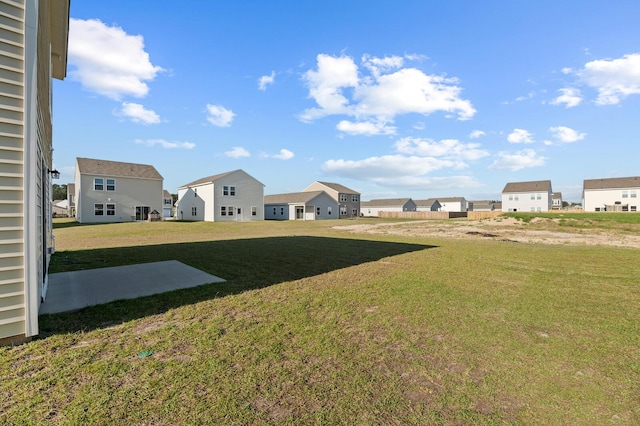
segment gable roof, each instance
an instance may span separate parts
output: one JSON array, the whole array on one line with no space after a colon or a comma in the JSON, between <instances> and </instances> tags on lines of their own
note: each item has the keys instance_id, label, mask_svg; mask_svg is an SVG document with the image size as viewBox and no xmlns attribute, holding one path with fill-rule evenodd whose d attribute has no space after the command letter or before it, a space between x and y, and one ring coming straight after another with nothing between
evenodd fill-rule
<instances>
[{"instance_id":1,"label":"gable roof","mask_svg":"<svg viewBox=\"0 0 640 426\"><path fill-rule=\"evenodd\" d=\"M436 199L440 202L461 202L465 201L464 197L439 197Z\"/></svg>"},{"instance_id":2,"label":"gable roof","mask_svg":"<svg viewBox=\"0 0 640 426\"><path fill-rule=\"evenodd\" d=\"M168 190L164 189L163 190L163 198L172 198L172 197Z\"/></svg>"},{"instance_id":3,"label":"gable roof","mask_svg":"<svg viewBox=\"0 0 640 426\"><path fill-rule=\"evenodd\" d=\"M232 174L237 172L241 172L245 174L255 180L259 183L264 186L265 185L258 181L243 170L241 169L237 169L232 171L222 173L202 178L181 186L178 188L180 189L212 183L221 178Z\"/></svg>"},{"instance_id":4,"label":"gable roof","mask_svg":"<svg viewBox=\"0 0 640 426\"><path fill-rule=\"evenodd\" d=\"M554 192L552 195L552 199L562 199L562 193L560 192Z\"/></svg>"},{"instance_id":5,"label":"gable roof","mask_svg":"<svg viewBox=\"0 0 640 426\"><path fill-rule=\"evenodd\" d=\"M551 191L551 180L544 180L542 181L516 182L507 183L502 192L503 193L526 192L530 192L543 191L547 192Z\"/></svg>"},{"instance_id":6,"label":"gable roof","mask_svg":"<svg viewBox=\"0 0 640 426\"><path fill-rule=\"evenodd\" d=\"M163 178L155 168L150 165L103 160L84 158L77 158L77 166L80 174L88 174L106 176L125 177L162 180Z\"/></svg>"},{"instance_id":7,"label":"gable roof","mask_svg":"<svg viewBox=\"0 0 640 426\"><path fill-rule=\"evenodd\" d=\"M430 207L436 203L437 201L439 205L439 203L438 199L434 198L430 198L428 199L418 200L414 200L416 206L421 207Z\"/></svg>"},{"instance_id":8,"label":"gable roof","mask_svg":"<svg viewBox=\"0 0 640 426\"><path fill-rule=\"evenodd\" d=\"M396 198L392 199L377 199L366 201L361 202L361 207L373 207L396 206L403 206L411 200L411 198Z\"/></svg>"},{"instance_id":9,"label":"gable roof","mask_svg":"<svg viewBox=\"0 0 640 426\"><path fill-rule=\"evenodd\" d=\"M319 183L327 187L340 193L359 195L359 192L358 192L340 184L336 183L317 181Z\"/></svg>"},{"instance_id":10,"label":"gable roof","mask_svg":"<svg viewBox=\"0 0 640 426\"><path fill-rule=\"evenodd\" d=\"M310 201L320 195L325 193L329 198L329 195L324 191L310 191L308 192L303 192L289 193L268 195L264 196L264 204L283 204L302 203L306 203Z\"/></svg>"},{"instance_id":11,"label":"gable roof","mask_svg":"<svg viewBox=\"0 0 640 426\"><path fill-rule=\"evenodd\" d=\"M585 179L583 186L584 190L607 189L626 188L640 188L640 179L639 175L634 177L613 178L593 179Z\"/></svg>"}]
</instances>

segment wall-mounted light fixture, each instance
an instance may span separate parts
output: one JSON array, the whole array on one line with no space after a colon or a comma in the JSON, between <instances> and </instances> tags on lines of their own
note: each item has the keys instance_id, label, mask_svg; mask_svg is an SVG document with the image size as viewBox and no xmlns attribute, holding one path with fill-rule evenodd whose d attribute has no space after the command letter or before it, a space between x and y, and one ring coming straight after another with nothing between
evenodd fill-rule
<instances>
[{"instance_id":1,"label":"wall-mounted light fixture","mask_svg":"<svg viewBox=\"0 0 640 426\"><path fill-rule=\"evenodd\" d=\"M48 169L48 171L51 175L52 179L59 179L60 177L60 172L54 169L55 170L52 170Z\"/></svg>"}]
</instances>

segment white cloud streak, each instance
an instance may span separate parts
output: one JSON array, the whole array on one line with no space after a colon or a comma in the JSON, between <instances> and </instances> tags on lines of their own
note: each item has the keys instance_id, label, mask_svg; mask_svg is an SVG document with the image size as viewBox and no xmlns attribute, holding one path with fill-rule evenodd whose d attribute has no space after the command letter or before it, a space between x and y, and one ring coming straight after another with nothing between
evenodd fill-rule
<instances>
[{"instance_id":1,"label":"white cloud streak","mask_svg":"<svg viewBox=\"0 0 640 426\"><path fill-rule=\"evenodd\" d=\"M148 140L137 139L134 143L139 144L149 147L159 146L165 149L193 149L196 145L190 142L173 142L167 141L163 139L146 139Z\"/></svg>"},{"instance_id":2,"label":"white cloud streak","mask_svg":"<svg viewBox=\"0 0 640 426\"><path fill-rule=\"evenodd\" d=\"M395 147L398 152L404 154L410 154L428 157L439 157L457 160L476 160L490 155L487 151L480 149L480 144L476 143L468 143L466 144L454 139L447 139L439 141L434 141L430 139L424 139L407 137L399 140L395 143Z\"/></svg>"},{"instance_id":3,"label":"white cloud streak","mask_svg":"<svg viewBox=\"0 0 640 426\"><path fill-rule=\"evenodd\" d=\"M207 110L207 121L213 125L220 127L230 127L233 120L236 114L220 105L215 105L207 104L206 108Z\"/></svg>"},{"instance_id":4,"label":"white cloud streak","mask_svg":"<svg viewBox=\"0 0 640 426\"><path fill-rule=\"evenodd\" d=\"M517 128L507 136L508 143L524 143L526 144L534 142L532 138L532 134L526 130Z\"/></svg>"},{"instance_id":5,"label":"white cloud streak","mask_svg":"<svg viewBox=\"0 0 640 426\"><path fill-rule=\"evenodd\" d=\"M613 59L595 60L587 63L577 74L587 85L598 91L598 96L596 100L596 104L601 105L614 105L619 103L629 95L640 94L640 53L624 55L622 58Z\"/></svg>"},{"instance_id":6,"label":"white cloud streak","mask_svg":"<svg viewBox=\"0 0 640 426\"><path fill-rule=\"evenodd\" d=\"M471 132L469 136L471 139L475 139L483 136L487 134L484 131L480 130L475 130Z\"/></svg>"},{"instance_id":7,"label":"white cloud streak","mask_svg":"<svg viewBox=\"0 0 640 426\"><path fill-rule=\"evenodd\" d=\"M264 155L269 158L273 158L283 160L289 160L293 158L294 158L295 154L291 151L286 149L280 149L279 154L275 154L269 155L270 154Z\"/></svg>"},{"instance_id":8,"label":"white cloud streak","mask_svg":"<svg viewBox=\"0 0 640 426\"><path fill-rule=\"evenodd\" d=\"M556 105L565 105L565 108L571 108L576 106L580 104L582 100L582 96L580 90L573 88L562 88L557 91L561 94L549 103Z\"/></svg>"},{"instance_id":9,"label":"white cloud streak","mask_svg":"<svg viewBox=\"0 0 640 426\"><path fill-rule=\"evenodd\" d=\"M524 150L512 153L506 152L500 152L497 154L498 158L489 166L489 169L498 170L506 169L507 170L516 171L527 168L542 166L546 163L546 158L538 155L533 149L526 149Z\"/></svg>"},{"instance_id":10,"label":"white cloud streak","mask_svg":"<svg viewBox=\"0 0 640 426\"><path fill-rule=\"evenodd\" d=\"M160 123L161 121L160 116L156 113L154 111L145 109L143 105L135 103L130 103L124 102L120 109L115 112L116 115L125 117L131 120L132 122L147 125Z\"/></svg>"},{"instance_id":11,"label":"white cloud streak","mask_svg":"<svg viewBox=\"0 0 640 426\"><path fill-rule=\"evenodd\" d=\"M265 75L260 77L258 81L258 89L262 91L266 91L267 86L275 83L275 71L272 71L270 75Z\"/></svg>"},{"instance_id":12,"label":"white cloud streak","mask_svg":"<svg viewBox=\"0 0 640 426\"><path fill-rule=\"evenodd\" d=\"M245 149L246 148L240 147L234 147L230 150L224 153L226 157L233 158L243 158L250 157L250 152Z\"/></svg>"},{"instance_id":13,"label":"white cloud streak","mask_svg":"<svg viewBox=\"0 0 640 426\"><path fill-rule=\"evenodd\" d=\"M416 68L403 68L406 60L417 59L415 55L402 57L396 56L380 58L364 55L362 59L362 71L352 58L344 55L337 57L324 54L318 54L316 69L309 70L303 75L303 79L309 90L309 97L316 101L317 107L307 109L299 117L301 121L309 122L322 117L337 115L343 115L354 117L355 121L341 120L338 125L338 130L351 134L392 134L396 129L390 125L398 115L413 113L428 115L438 111L456 115L461 120L471 119L476 112L471 103L460 97L461 91L457 79L434 75L429 75ZM368 75L360 75L364 70L369 71Z\"/></svg>"},{"instance_id":14,"label":"white cloud streak","mask_svg":"<svg viewBox=\"0 0 640 426\"><path fill-rule=\"evenodd\" d=\"M563 143L572 143L583 139L586 137L586 133L579 132L575 130L568 127L562 126L558 126L556 127L550 127L549 130L557 141Z\"/></svg>"},{"instance_id":15,"label":"white cloud streak","mask_svg":"<svg viewBox=\"0 0 640 426\"><path fill-rule=\"evenodd\" d=\"M149 93L149 88L146 82L153 80L163 69L150 63L149 55L144 49L144 38L139 35L129 35L122 28L115 26L108 26L96 19L83 20L71 18L69 24L69 39L68 46L69 76L73 79L79 81L84 88L90 91L118 101L125 96L132 96L138 98L144 97Z\"/></svg>"}]
</instances>

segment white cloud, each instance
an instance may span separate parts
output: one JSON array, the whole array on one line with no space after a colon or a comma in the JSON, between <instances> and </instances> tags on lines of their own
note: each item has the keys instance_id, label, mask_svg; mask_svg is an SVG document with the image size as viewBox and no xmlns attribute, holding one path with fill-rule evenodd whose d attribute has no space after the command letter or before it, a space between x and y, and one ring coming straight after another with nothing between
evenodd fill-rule
<instances>
[{"instance_id":1,"label":"white cloud","mask_svg":"<svg viewBox=\"0 0 640 426\"><path fill-rule=\"evenodd\" d=\"M580 104L582 100L582 96L580 90L573 88L563 88L559 89L560 95L552 101L550 103L554 105L559 105L564 104L565 108L569 108L574 107Z\"/></svg>"},{"instance_id":2,"label":"white cloud","mask_svg":"<svg viewBox=\"0 0 640 426\"><path fill-rule=\"evenodd\" d=\"M146 139L148 140L137 139L134 143L144 145L148 147L152 147L158 145L166 149L191 149L197 146L193 143L189 142L170 142L163 139Z\"/></svg>"},{"instance_id":3,"label":"white cloud","mask_svg":"<svg viewBox=\"0 0 640 426\"><path fill-rule=\"evenodd\" d=\"M509 134L507 138L508 142L513 143L533 143L532 134L526 130L516 128L513 132Z\"/></svg>"},{"instance_id":4,"label":"white cloud","mask_svg":"<svg viewBox=\"0 0 640 426\"><path fill-rule=\"evenodd\" d=\"M410 154L428 157L439 157L457 160L476 160L488 156L489 152L479 149L480 144L474 143L465 144L455 139L447 139L439 141L434 141L430 139L424 139L407 137L399 140L395 143L395 147L398 152L404 154Z\"/></svg>"},{"instance_id":5,"label":"white cloud","mask_svg":"<svg viewBox=\"0 0 640 426\"><path fill-rule=\"evenodd\" d=\"M584 139L587 133L582 133L570 128L563 126L558 126L556 127L550 127L549 130L557 141L564 143L572 143Z\"/></svg>"},{"instance_id":6,"label":"white cloud","mask_svg":"<svg viewBox=\"0 0 640 426\"><path fill-rule=\"evenodd\" d=\"M146 125L152 124L156 124L161 122L160 116L156 113L154 111L145 109L143 105L135 103L128 103L126 102L122 104L121 109L116 111L116 115L123 116L128 118L132 121L136 123L140 123Z\"/></svg>"},{"instance_id":7,"label":"white cloud","mask_svg":"<svg viewBox=\"0 0 640 426\"><path fill-rule=\"evenodd\" d=\"M475 130L471 132L472 133L468 136L472 139L478 138L485 135L487 134L484 131L480 130Z\"/></svg>"},{"instance_id":8,"label":"white cloud","mask_svg":"<svg viewBox=\"0 0 640 426\"><path fill-rule=\"evenodd\" d=\"M586 84L598 91L598 96L596 100L596 104L601 105L612 105L617 104L626 97L633 94L640 94L640 53L624 55L622 58L607 60L595 60L587 63L577 74Z\"/></svg>"},{"instance_id":9,"label":"white cloud","mask_svg":"<svg viewBox=\"0 0 640 426\"><path fill-rule=\"evenodd\" d=\"M207 117L207 121L216 126L221 127L229 127L234 118L236 114L220 105L214 105L208 104L206 105L208 115Z\"/></svg>"},{"instance_id":10,"label":"white cloud","mask_svg":"<svg viewBox=\"0 0 640 426\"><path fill-rule=\"evenodd\" d=\"M362 59L364 69L369 71L369 75L359 75L360 70L351 57L345 56L336 57L320 53L317 57L317 70L308 70L302 77L309 89L309 97L315 100L318 107L305 110L299 117L302 121L311 121L318 118L334 115L344 115L356 118L355 123L343 121L340 127L346 131L353 131L355 124L364 123L377 123L385 123L378 128L388 128L387 124L391 124L397 115L415 113L426 115L439 111L457 115L458 119L465 120L471 118L476 112L471 103L460 97L461 91L457 79L434 75L429 75L415 68L403 68L405 59L415 59L415 56L377 58L365 54ZM365 134L381 134L369 131Z\"/></svg>"},{"instance_id":11,"label":"white cloud","mask_svg":"<svg viewBox=\"0 0 640 426\"><path fill-rule=\"evenodd\" d=\"M404 176L422 176L433 171L445 168L451 168L457 165L455 161L430 157L407 156L401 155L386 155L379 157L372 157L357 161L349 160L329 160L324 163L322 167L323 172L356 179L361 179L375 181L382 179L393 178Z\"/></svg>"},{"instance_id":12,"label":"white cloud","mask_svg":"<svg viewBox=\"0 0 640 426\"><path fill-rule=\"evenodd\" d=\"M386 123L376 122L352 122L345 120L343 120L338 123L336 127L339 131L353 135L391 135L396 133L397 128L392 126L387 126Z\"/></svg>"},{"instance_id":13,"label":"white cloud","mask_svg":"<svg viewBox=\"0 0 640 426\"><path fill-rule=\"evenodd\" d=\"M149 88L145 82L153 80L159 72L164 71L161 67L153 65L150 61L149 55L144 49L144 41L141 35L129 35L122 28L115 26L108 26L96 19L84 20L71 18L69 24L68 60L70 69L69 76L73 79L78 80L86 89L115 100L120 100L123 96L143 97L148 94Z\"/></svg>"},{"instance_id":14,"label":"white cloud","mask_svg":"<svg viewBox=\"0 0 640 426\"><path fill-rule=\"evenodd\" d=\"M543 166L547 158L539 156L533 149L526 149L524 150L512 153L506 152L498 152L498 159L493 162L489 167L489 169L505 169L515 171L530 167Z\"/></svg>"},{"instance_id":15,"label":"white cloud","mask_svg":"<svg viewBox=\"0 0 640 426\"><path fill-rule=\"evenodd\" d=\"M259 90L264 91L266 90L268 84L273 84L275 80L275 71L272 71L270 75L261 76L258 81L258 86Z\"/></svg>"},{"instance_id":16,"label":"white cloud","mask_svg":"<svg viewBox=\"0 0 640 426\"><path fill-rule=\"evenodd\" d=\"M224 153L226 157L233 158L237 158L250 157L250 153L245 148L241 147L234 147L229 151L227 151Z\"/></svg>"},{"instance_id":17,"label":"white cloud","mask_svg":"<svg viewBox=\"0 0 640 426\"><path fill-rule=\"evenodd\" d=\"M281 149L279 153L280 154L272 154L274 155L265 154L265 157L269 158L273 158L283 160L288 160L294 158L295 154L291 151L286 149Z\"/></svg>"}]
</instances>

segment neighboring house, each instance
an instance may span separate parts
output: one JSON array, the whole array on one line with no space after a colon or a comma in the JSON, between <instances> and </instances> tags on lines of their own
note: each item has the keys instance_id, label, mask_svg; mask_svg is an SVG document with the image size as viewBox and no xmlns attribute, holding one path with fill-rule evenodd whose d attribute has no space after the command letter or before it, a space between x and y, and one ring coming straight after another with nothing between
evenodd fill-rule
<instances>
[{"instance_id":1,"label":"neighboring house","mask_svg":"<svg viewBox=\"0 0 640 426\"><path fill-rule=\"evenodd\" d=\"M584 180L583 189L583 204L585 212L612 211L621 211L638 212L640 192L640 175L633 177L609 178Z\"/></svg>"},{"instance_id":2,"label":"neighboring house","mask_svg":"<svg viewBox=\"0 0 640 426\"><path fill-rule=\"evenodd\" d=\"M492 211L496 210L496 204L492 201L488 200L475 200L473 201L468 201L467 203L469 211Z\"/></svg>"},{"instance_id":3,"label":"neighboring house","mask_svg":"<svg viewBox=\"0 0 640 426\"><path fill-rule=\"evenodd\" d=\"M75 177L76 220L81 223L95 223L141 221L150 220L150 214L154 211L162 212L163 178L154 167L150 165L85 158L77 158Z\"/></svg>"},{"instance_id":4,"label":"neighboring house","mask_svg":"<svg viewBox=\"0 0 640 426\"><path fill-rule=\"evenodd\" d=\"M264 219L264 185L241 169L236 170L199 179L178 188L178 197L175 214L176 218L180 220L230 221L251 221Z\"/></svg>"},{"instance_id":5,"label":"neighboring house","mask_svg":"<svg viewBox=\"0 0 640 426\"><path fill-rule=\"evenodd\" d=\"M467 202L464 197L438 197L437 199L441 206L439 211L450 212L467 212Z\"/></svg>"},{"instance_id":6,"label":"neighboring house","mask_svg":"<svg viewBox=\"0 0 640 426\"><path fill-rule=\"evenodd\" d=\"M0 13L2 24L0 32L0 67L2 71L0 105L0 121L2 128L0 139L0 157L2 185L0 200L2 211L0 218L0 243L2 250L0 273L0 344L23 342L39 333L38 315L41 302L46 296L49 260L54 250L51 217L52 178L57 172L52 169L52 121L51 114L52 78L63 80L66 76L69 17L69 0L0 0Z\"/></svg>"},{"instance_id":7,"label":"neighboring house","mask_svg":"<svg viewBox=\"0 0 640 426\"><path fill-rule=\"evenodd\" d=\"M428 199L420 200L415 200L416 207L416 211L440 211L441 205L438 199L432 198Z\"/></svg>"},{"instance_id":8,"label":"neighboring house","mask_svg":"<svg viewBox=\"0 0 640 426\"><path fill-rule=\"evenodd\" d=\"M163 190L162 213L162 218L164 219L173 217L173 198L170 193L166 190Z\"/></svg>"},{"instance_id":9,"label":"neighboring house","mask_svg":"<svg viewBox=\"0 0 640 426\"><path fill-rule=\"evenodd\" d=\"M338 203L328 194L324 191L311 191L304 192L268 195L264 197L264 215L266 220L305 220L338 219Z\"/></svg>"},{"instance_id":10,"label":"neighboring house","mask_svg":"<svg viewBox=\"0 0 640 426\"><path fill-rule=\"evenodd\" d=\"M302 192L321 191L325 191L338 203L339 211L338 219L353 217L358 217L360 213L360 193L337 183L324 182L316 181L302 190Z\"/></svg>"},{"instance_id":11,"label":"neighboring house","mask_svg":"<svg viewBox=\"0 0 640 426\"><path fill-rule=\"evenodd\" d=\"M508 212L546 212L552 209L552 192L551 181L547 180L541 181L517 182L507 183L502 192L502 210Z\"/></svg>"},{"instance_id":12,"label":"neighboring house","mask_svg":"<svg viewBox=\"0 0 640 426\"><path fill-rule=\"evenodd\" d=\"M55 217L66 217L68 213L68 200L64 199L66 200L56 200L52 201L52 216Z\"/></svg>"},{"instance_id":13,"label":"neighboring house","mask_svg":"<svg viewBox=\"0 0 640 426\"><path fill-rule=\"evenodd\" d=\"M493 202L494 210L498 211L502 211L502 202Z\"/></svg>"},{"instance_id":14,"label":"neighboring house","mask_svg":"<svg viewBox=\"0 0 640 426\"><path fill-rule=\"evenodd\" d=\"M405 212L416 211L416 203L410 198L397 198L393 199L376 199L368 201L361 201L361 216L373 217L377 217L380 212Z\"/></svg>"},{"instance_id":15,"label":"neighboring house","mask_svg":"<svg viewBox=\"0 0 640 426\"><path fill-rule=\"evenodd\" d=\"M76 208L75 203L75 184L73 183L68 183L67 186L67 194L68 206L67 204L68 209L67 213L68 217L75 217Z\"/></svg>"},{"instance_id":16,"label":"neighboring house","mask_svg":"<svg viewBox=\"0 0 640 426\"><path fill-rule=\"evenodd\" d=\"M552 195L552 210L561 210L563 206L562 203L562 196L561 192L554 192Z\"/></svg>"}]
</instances>

